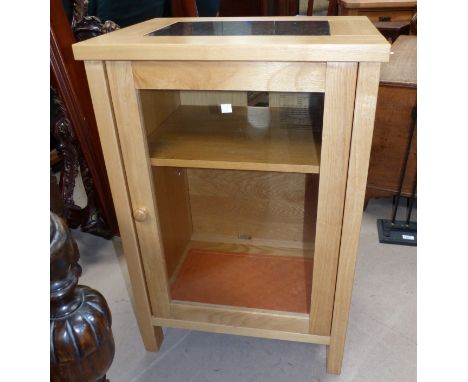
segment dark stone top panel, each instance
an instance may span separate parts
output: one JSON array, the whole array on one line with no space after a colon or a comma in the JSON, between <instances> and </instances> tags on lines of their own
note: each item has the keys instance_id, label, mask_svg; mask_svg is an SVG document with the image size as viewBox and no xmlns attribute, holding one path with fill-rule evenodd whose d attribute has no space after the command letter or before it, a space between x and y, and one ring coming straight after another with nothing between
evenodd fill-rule
<instances>
[{"instance_id":1,"label":"dark stone top panel","mask_svg":"<svg viewBox=\"0 0 468 382\"><path fill-rule=\"evenodd\" d=\"M267 36L271 35L294 36L325 36L330 35L329 25L328 21L202 21L198 22L178 22L150 33L147 35L154 36L247 36L262 35Z\"/></svg>"}]
</instances>

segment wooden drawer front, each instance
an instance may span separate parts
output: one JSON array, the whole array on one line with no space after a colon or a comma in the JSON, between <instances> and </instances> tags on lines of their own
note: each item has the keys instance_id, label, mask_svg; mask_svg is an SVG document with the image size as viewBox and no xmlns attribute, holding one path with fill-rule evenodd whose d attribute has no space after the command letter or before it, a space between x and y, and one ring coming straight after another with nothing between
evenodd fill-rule
<instances>
[{"instance_id":1,"label":"wooden drawer front","mask_svg":"<svg viewBox=\"0 0 468 382\"><path fill-rule=\"evenodd\" d=\"M138 89L198 90L257 91L319 92L324 92L326 63L278 62L216 62L212 61L208 62L197 61L187 62L180 62L166 61L162 62L144 61L132 62L135 85Z\"/></svg>"}]
</instances>

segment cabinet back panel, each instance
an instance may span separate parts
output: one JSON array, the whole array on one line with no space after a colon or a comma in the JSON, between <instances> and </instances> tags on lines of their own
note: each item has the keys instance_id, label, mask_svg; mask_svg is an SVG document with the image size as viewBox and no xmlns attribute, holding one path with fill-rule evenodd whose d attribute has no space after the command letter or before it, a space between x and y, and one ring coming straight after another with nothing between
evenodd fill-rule
<instances>
[{"instance_id":1,"label":"cabinet back panel","mask_svg":"<svg viewBox=\"0 0 468 382\"><path fill-rule=\"evenodd\" d=\"M233 106L247 106L247 92L235 91L236 92L228 91L186 91L180 90L180 97L181 105L219 105L222 103L229 103Z\"/></svg>"},{"instance_id":2,"label":"cabinet back panel","mask_svg":"<svg viewBox=\"0 0 468 382\"><path fill-rule=\"evenodd\" d=\"M309 174L223 170L187 169L190 201L192 215L193 233L201 237L218 237L223 236L258 241L286 241L295 242L301 247L303 242L307 244L314 243L316 214L318 175Z\"/></svg>"}]
</instances>

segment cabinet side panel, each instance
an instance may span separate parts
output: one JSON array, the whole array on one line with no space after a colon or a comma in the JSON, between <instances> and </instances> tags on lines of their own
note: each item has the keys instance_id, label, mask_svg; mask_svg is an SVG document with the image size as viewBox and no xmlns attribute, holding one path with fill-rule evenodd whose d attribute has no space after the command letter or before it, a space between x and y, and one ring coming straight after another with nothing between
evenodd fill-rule
<instances>
[{"instance_id":1,"label":"cabinet side panel","mask_svg":"<svg viewBox=\"0 0 468 382\"><path fill-rule=\"evenodd\" d=\"M120 61L108 61L106 66L117 128L119 135L122 156L129 189L132 208L134 212L138 210L141 218L135 224L138 236L139 242L153 314L160 317L169 317L169 298L166 268L163 252L151 167L149 159L146 131L139 94L134 85L130 62Z\"/></svg>"},{"instance_id":2,"label":"cabinet side panel","mask_svg":"<svg viewBox=\"0 0 468 382\"><path fill-rule=\"evenodd\" d=\"M320 335L326 335L330 334L340 242L349 154L353 117L357 70L357 63L328 63L327 66L322 141L316 236L315 246L313 280L311 302L310 333Z\"/></svg>"},{"instance_id":3,"label":"cabinet side panel","mask_svg":"<svg viewBox=\"0 0 468 382\"><path fill-rule=\"evenodd\" d=\"M104 64L100 61L87 61L85 66L100 137L116 213L125 256L132 288L135 311L139 327L146 349L150 351L158 350L162 337L162 329L153 327L151 320L151 311L145 279L135 227L133 222L126 178L124 171L119 142L114 119Z\"/></svg>"},{"instance_id":4,"label":"cabinet side panel","mask_svg":"<svg viewBox=\"0 0 468 382\"><path fill-rule=\"evenodd\" d=\"M360 230L362 218L365 193L371 147L380 70L380 63L361 63L359 67L359 74L357 86L354 118L347 184L339 262L334 305L330 347L328 353L327 368L328 372L338 374L341 370L342 360L350 306Z\"/></svg>"},{"instance_id":5,"label":"cabinet side panel","mask_svg":"<svg viewBox=\"0 0 468 382\"><path fill-rule=\"evenodd\" d=\"M189 200L187 176L187 170L185 169L166 167L153 167L153 173L160 224L164 249L164 254L169 281L173 275L175 270L181 259L185 249L191 237L192 231L192 226Z\"/></svg>"},{"instance_id":6,"label":"cabinet side panel","mask_svg":"<svg viewBox=\"0 0 468 382\"><path fill-rule=\"evenodd\" d=\"M147 136L151 135L177 108L180 104L180 97L178 91L153 91L149 90L147 91L140 91L139 93L143 115L144 116L145 126Z\"/></svg>"}]
</instances>

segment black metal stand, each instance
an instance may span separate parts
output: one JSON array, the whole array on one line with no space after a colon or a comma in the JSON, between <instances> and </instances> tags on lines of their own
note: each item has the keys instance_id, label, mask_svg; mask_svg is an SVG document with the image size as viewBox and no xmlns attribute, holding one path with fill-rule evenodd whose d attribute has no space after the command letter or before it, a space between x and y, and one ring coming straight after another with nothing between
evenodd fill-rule
<instances>
[{"instance_id":1,"label":"black metal stand","mask_svg":"<svg viewBox=\"0 0 468 382\"><path fill-rule=\"evenodd\" d=\"M399 191L395 198L391 220L385 219L377 219L377 225L380 244L381 243L415 246L417 245L417 223L410 221L414 204L416 191L416 182L414 183L411 195L412 196L408 199L406 221L400 221L396 220L397 213L402 192L407 166L415 129L416 129L416 105L412 112L412 121L407 148L405 154L404 163L400 178L399 187Z\"/></svg>"}]
</instances>

